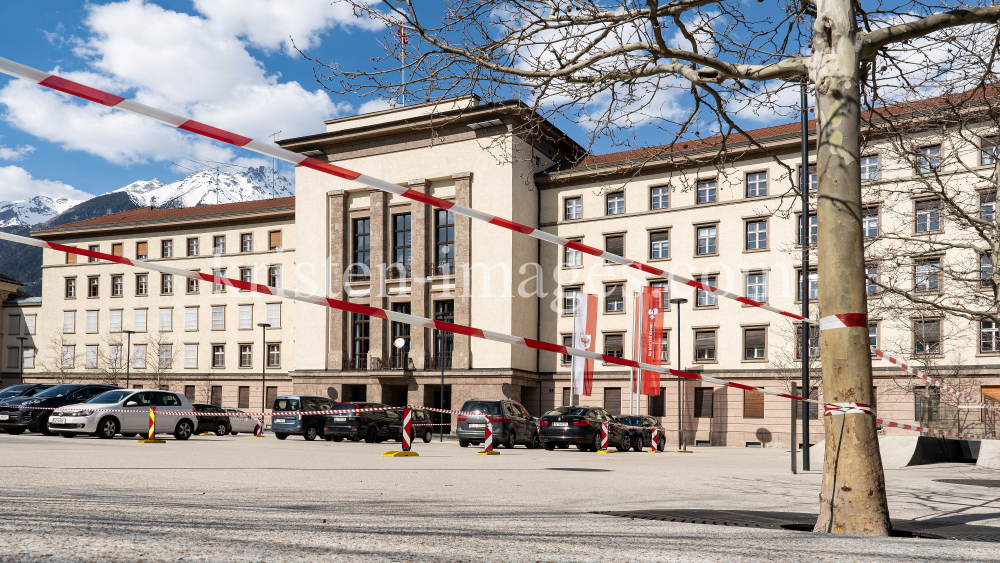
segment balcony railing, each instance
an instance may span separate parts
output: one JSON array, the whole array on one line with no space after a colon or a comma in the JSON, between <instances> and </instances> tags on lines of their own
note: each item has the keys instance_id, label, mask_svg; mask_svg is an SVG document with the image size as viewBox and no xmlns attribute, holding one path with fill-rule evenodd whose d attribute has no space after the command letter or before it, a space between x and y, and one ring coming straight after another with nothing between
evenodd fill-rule
<instances>
[{"instance_id":1,"label":"balcony railing","mask_svg":"<svg viewBox=\"0 0 1000 563\"><path fill-rule=\"evenodd\" d=\"M386 278L391 280L411 278L411 264L405 264L397 263L389 266L386 272Z\"/></svg>"},{"instance_id":2,"label":"balcony railing","mask_svg":"<svg viewBox=\"0 0 1000 563\"><path fill-rule=\"evenodd\" d=\"M431 265L431 275L453 275L455 272L455 265L453 259L448 261L444 261L436 262Z\"/></svg>"},{"instance_id":3,"label":"balcony railing","mask_svg":"<svg viewBox=\"0 0 1000 563\"><path fill-rule=\"evenodd\" d=\"M429 356L427 364L428 364L426 369L442 369L442 367L449 370L452 366L452 354L448 354L444 356Z\"/></svg>"},{"instance_id":4,"label":"balcony railing","mask_svg":"<svg viewBox=\"0 0 1000 563\"><path fill-rule=\"evenodd\" d=\"M407 356L399 355L394 355L389 358L388 369L393 370L404 370L413 371L415 366L412 359Z\"/></svg>"},{"instance_id":5,"label":"balcony railing","mask_svg":"<svg viewBox=\"0 0 1000 563\"><path fill-rule=\"evenodd\" d=\"M368 356L363 356L361 357L356 357L344 358L342 361L342 370L349 371L368 370Z\"/></svg>"},{"instance_id":6,"label":"balcony railing","mask_svg":"<svg viewBox=\"0 0 1000 563\"><path fill-rule=\"evenodd\" d=\"M370 270L367 266L355 265L349 269L347 276L349 282L363 282L370 281L371 276L370 274Z\"/></svg>"}]
</instances>

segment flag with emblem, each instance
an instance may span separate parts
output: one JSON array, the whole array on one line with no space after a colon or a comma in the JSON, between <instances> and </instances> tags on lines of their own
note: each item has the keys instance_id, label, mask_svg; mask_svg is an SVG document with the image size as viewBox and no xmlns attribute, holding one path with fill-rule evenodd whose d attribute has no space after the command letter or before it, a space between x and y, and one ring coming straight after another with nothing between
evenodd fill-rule
<instances>
[{"instance_id":1,"label":"flag with emblem","mask_svg":"<svg viewBox=\"0 0 1000 563\"><path fill-rule=\"evenodd\" d=\"M642 306L640 310L642 314L641 351L640 361L644 363L659 366L661 362L662 339L663 329L663 316L665 292L663 287L644 287L642 294ZM660 395L660 376L659 372L643 370L640 379L642 383L640 393L647 395Z\"/></svg>"},{"instance_id":2,"label":"flag with emblem","mask_svg":"<svg viewBox=\"0 0 1000 563\"><path fill-rule=\"evenodd\" d=\"M587 350L592 352L596 350L597 295L578 293L574 321L573 347ZM594 360L573 356L572 363L573 393L590 397L592 390Z\"/></svg>"}]
</instances>

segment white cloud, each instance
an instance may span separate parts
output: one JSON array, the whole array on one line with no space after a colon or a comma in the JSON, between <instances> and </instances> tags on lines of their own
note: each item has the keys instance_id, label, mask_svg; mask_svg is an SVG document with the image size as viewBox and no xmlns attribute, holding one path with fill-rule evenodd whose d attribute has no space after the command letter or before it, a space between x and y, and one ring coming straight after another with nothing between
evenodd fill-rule
<instances>
[{"instance_id":1,"label":"white cloud","mask_svg":"<svg viewBox=\"0 0 1000 563\"><path fill-rule=\"evenodd\" d=\"M0 160L6 160L15 161L23 158L35 150L32 146L29 145L19 146L15 148L9 148L0 144Z\"/></svg>"},{"instance_id":2,"label":"white cloud","mask_svg":"<svg viewBox=\"0 0 1000 563\"><path fill-rule=\"evenodd\" d=\"M85 193L59 181L36 179L26 170L17 166L0 167L0 192L5 200L16 201L27 199L40 195L44 195L56 198L66 198L80 200L86 200L92 198L92 194Z\"/></svg>"},{"instance_id":3,"label":"white cloud","mask_svg":"<svg viewBox=\"0 0 1000 563\"><path fill-rule=\"evenodd\" d=\"M358 115L377 112L395 107L395 104L385 99L379 98L375 98L362 103L357 112Z\"/></svg>"}]
</instances>

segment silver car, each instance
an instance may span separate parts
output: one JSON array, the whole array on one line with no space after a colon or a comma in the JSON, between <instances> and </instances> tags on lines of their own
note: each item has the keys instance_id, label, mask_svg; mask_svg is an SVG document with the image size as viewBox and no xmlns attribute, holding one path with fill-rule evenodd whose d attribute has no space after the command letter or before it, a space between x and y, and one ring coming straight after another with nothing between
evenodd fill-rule
<instances>
[{"instance_id":1,"label":"silver car","mask_svg":"<svg viewBox=\"0 0 1000 563\"><path fill-rule=\"evenodd\" d=\"M102 393L86 402L62 407L53 411L49 421L49 429L66 437L72 437L78 434L90 434L107 440L120 433L123 437L133 437L137 435L148 435L150 407L156 405L155 433L160 434L173 434L176 439L185 440L192 435L196 426L196 418L191 404L183 394L166 391L146 389L119 389Z\"/></svg>"},{"instance_id":2,"label":"silver car","mask_svg":"<svg viewBox=\"0 0 1000 563\"><path fill-rule=\"evenodd\" d=\"M257 426L258 420L249 416L238 409L230 408L222 408L223 411L229 414L229 418L231 425L231 434L236 435L241 432L253 434Z\"/></svg>"}]
</instances>

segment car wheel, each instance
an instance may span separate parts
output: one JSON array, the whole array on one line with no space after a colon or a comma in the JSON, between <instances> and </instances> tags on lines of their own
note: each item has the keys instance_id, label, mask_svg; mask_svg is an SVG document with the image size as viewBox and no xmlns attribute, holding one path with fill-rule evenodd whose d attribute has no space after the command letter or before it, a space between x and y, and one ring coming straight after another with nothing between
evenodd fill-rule
<instances>
[{"instance_id":1,"label":"car wheel","mask_svg":"<svg viewBox=\"0 0 1000 563\"><path fill-rule=\"evenodd\" d=\"M223 436L227 434L228 430L227 425L223 422L221 422L216 425L214 432L217 436Z\"/></svg>"},{"instance_id":2,"label":"car wheel","mask_svg":"<svg viewBox=\"0 0 1000 563\"><path fill-rule=\"evenodd\" d=\"M317 429L313 426L309 426L305 431L303 435L304 439L308 441L312 441L316 439L318 435Z\"/></svg>"},{"instance_id":3,"label":"car wheel","mask_svg":"<svg viewBox=\"0 0 1000 563\"><path fill-rule=\"evenodd\" d=\"M284 433L280 433L276 432L275 435L276 438L280 440L284 440L286 439L288 435Z\"/></svg>"},{"instance_id":4,"label":"car wheel","mask_svg":"<svg viewBox=\"0 0 1000 563\"><path fill-rule=\"evenodd\" d=\"M617 451L622 452L627 452L631 447L631 440L630 435L626 433L622 436L621 443L616 447Z\"/></svg>"},{"instance_id":5,"label":"car wheel","mask_svg":"<svg viewBox=\"0 0 1000 563\"><path fill-rule=\"evenodd\" d=\"M342 442L344 438L343 437L335 436L331 436L334 442Z\"/></svg>"},{"instance_id":6,"label":"car wheel","mask_svg":"<svg viewBox=\"0 0 1000 563\"><path fill-rule=\"evenodd\" d=\"M598 452L601 448L601 437L600 432L595 432L593 441L590 447L590 452Z\"/></svg>"},{"instance_id":7,"label":"car wheel","mask_svg":"<svg viewBox=\"0 0 1000 563\"><path fill-rule=\"evenodd\" d=\"M658 442L657 447L658 450L662 452L665 448L665 438L661 438Z\"/></svg>"},{"instance_id":8,"label":"car wheel","mask_svg":"<svg viewBox=\"0 0 1000 563\"><path fill-rule=\"evenodd\" d=\"M510 430L507 440L503 444L504 449L513 449L516 444L516 434L514 430Z\"/></svg>"},{"instance_id":9,"label":"car wheel","mask_svg":"<svg viewBox=\"0 0 1000 563\"><path fill-rule=\"evenodd\" d=\"M636 452L641 452L644 446L644 438L642 434L638 434L633 442L633 450Z\"/></svg>"},{"instance_id":10,"label":"car wheel","mask_svg":"<svg viewBox=\"0 0 1000 563\"><path fill-rule=\"evenodd\" d=\"M546 451L554 451L556 445L552 443L544 443L543 446Z\"/></svg>"},{"instance_id":11,"label":"car wheel","mask_svg":"<svg viewBox=\"0 0 1000 563\"><path fill-rule=\"evenodd\" d=\"M466 448L469 447L470 443L467 441L463 440L459 440L459 443L460 447Z\"/></svg>"},{"instance_id":12,"label":"car wheel","mask_svg":"<svg viewBox=\"0 0 1000 563\"><path fill-rule=\"evenodd\" d=\"M191 422L184 418L183 420L179 421L173 434L176 440L187 440L192 435L194 428Z\"/></svg>"},{"instance_id":13,"label":"car wheel","mask_svg":"<svg viewBox=\"0 0 1000 563\"><path fill-rule=\"evenodd\" d=\"M534 449L538 448L541 444L540 442L540 438L536 432L533 437L533 438L530 442L525 445L529 449Z\"/></svg>"},{"instance_id":14,"label":"car wheel","mask_svg":"<svg viewBox=\"0 0 1000 563\"><path fill-rule=\"evenodd\" d=\"M377 430L373 427L369 427L366 433L365 438L365 442L370 444L376 442L377 436Z\"/></svg>"},{"instance_id":15,"label":"car wheel","mask_svg":"<svg viewBox=\"0 0 1000 563\"><path fill-rule=\"evenodd\" d=\"M424 434L422 439L424 443L430 443L432 439L432 431L431 429L427 429Z\"/></svg>"},{"instance_id":16,"label":"car wheel","mask_svg":"<svg viewBox=\"0 0 1000 563\"><path fill-rule=\"evenodd\" d=\"M74 438L75 436L75 434L71 433L64 433L60 435L65 438Z\"/></svg>"},{"instance_id":17,"label":"car wheel","mask_svg":"<svg viewBox=\"0 0 1000 563\"><path fill-rule=\"evenodd\" d=\"M239 434L239 432L232 432L231 430L230 435L231 435L235 436Z\"/></svg>"},{"instance_id":18,"label":"car wheel","mask_svg":"<svg viewBox=\"0 0 1000 563\"><path fill-rule=\"evenodd\" d=\"M39 427L39 431L42 435L49 436L55 435L53 431L49 429L48 425L49 421L49 417L47 416L40 420Z\"/></svg>"},{"instance_id":19,"label":"car wheel","mask_svg":"<svg viewBox=\"0 0 1000 563\"><path fill-rule=\"evenodd\" d=\"M122 433L121 436L127 438L132 438L136 436L136 433Z\"/></svg>"},{"instance_id":20,"label":"car wheel","mask_svg":"<svg viewBox=\"0 0 1000 563\"><path fill-rule=\"evenodd\" d=\"M118 432L118 422L111 416L103 418L98 424L97 429L97 437L103 439L112 439Z\"/></svg>"}]
</instances>

